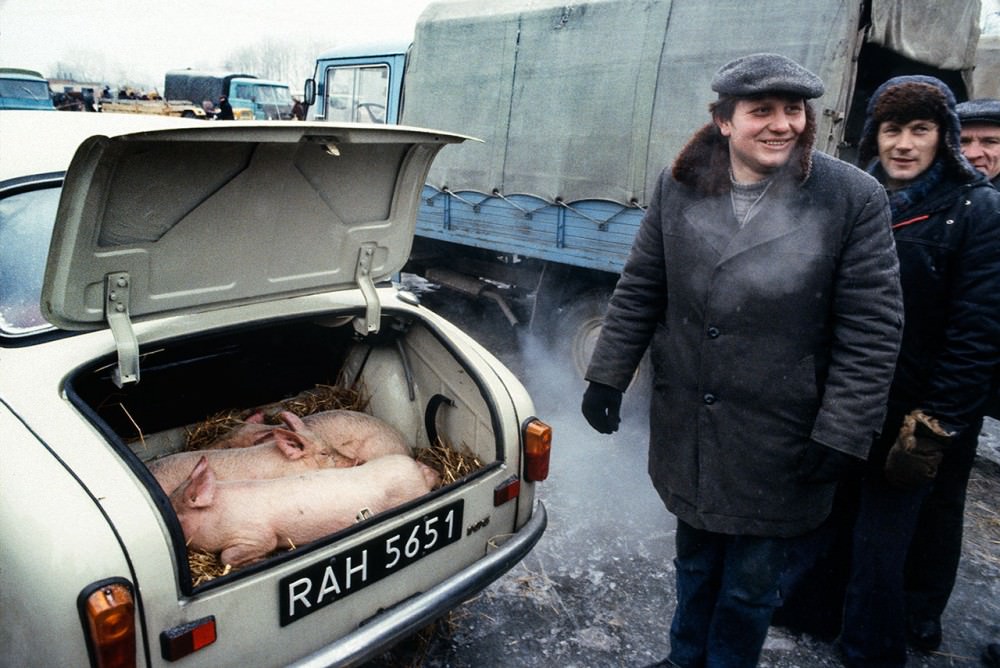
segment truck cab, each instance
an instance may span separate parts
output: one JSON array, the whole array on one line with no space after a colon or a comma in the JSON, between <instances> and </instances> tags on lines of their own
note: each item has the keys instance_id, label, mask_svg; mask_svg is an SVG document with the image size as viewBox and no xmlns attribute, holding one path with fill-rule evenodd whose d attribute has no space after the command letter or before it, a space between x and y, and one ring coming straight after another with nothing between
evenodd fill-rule
<instances>
[{"instance_id":1,"label":"truck cab","mask_svg":"<svg viewBox=\"0 0 1000 668\"><path fill-rule=\"evenodd\" d=\"M241 109L249 110L254 120L291 120L292 101L289 86L281 82L265 80L254 77L235 77L229 81L228 99L234 110Z\"/></svg>"},{"instance_id":2,"label":"truck cab","mask_svg":"<svg viewBox=\"0 0 1000 668\"><path fill-rule=\"evenodd\" d=\"M369 122L395 124L399 122L399 117L404 66L410 39L402 39L373 43L352 45L328 50L318 56L314 78L307 81L307 99L313 99L306 119L339 122Z\"/></svg>"},{"instance_id":3,"label":"truck cab","mask_svg":"<svg viewBox=\"0 0 1000 668\"><path fill-rule=\"evenodd\" d=\"M289 86L282 82L264 79L245 73L201 71L189 69L168 71L165 77L164 96L168 101L183 100L199 106L205 100L217 105L221 95L226 95L233 109L235 120L291 120L293 103Z\"/></svg>"},{"instance_id":4,"label":"truck cab","mask_svg":"<svg viewBox=\"0 0 1000 668\"><path fill-rule=\"evenodd\" d=\"M35 71L15 68L0 68L0 109L16 109L55 110L48 82L41 74Z\"/></svg>"}]
</instances>

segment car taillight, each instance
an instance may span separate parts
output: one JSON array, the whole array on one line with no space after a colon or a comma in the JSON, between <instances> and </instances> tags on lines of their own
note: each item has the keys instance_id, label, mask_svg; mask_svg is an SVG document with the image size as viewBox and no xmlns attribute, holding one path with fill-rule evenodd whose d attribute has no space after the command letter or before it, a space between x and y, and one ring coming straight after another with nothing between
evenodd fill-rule
<instances>
[{"instance_id":1,"label":"car taillight","mask_svg":"<svg viewBox=\"0 0 1000 668\"><path fill-rule=\"evenodd\" d=\"M216 642L217 636L215 616L210 616L163 631L160 636L162 656L169 661L175 661Z\"/></svg>"},{"instance_id":2,"label":"car taillight","mask_svg":"<svg viewBox=\"0 0 1000 668\"><path fill-rule=\"evenodd\" d=\"M512 476L504 481L494 488L494 506L498 507L503 504L516 498L520 492L520 479L516 476Z\"/></svg>"},{"instance_id":3,"label":"car taillight","mask_svg":"<svg viewBox=\"0 0 1000 668\"><path fill-rule=\"evenodd\" d=\"M80 611L93 665L97 668L119 668L134 667L136 663L135 609L132 586L128 581L118 578L93 584L84 589L80 596Z\"/></svg>"},{"instance_id":4,"label":"car taillight","mask_svg":"<svg viewBox=\"0 0 1000 668\"><path fill-rule=\"evenodd\" d=\"M552 430L550 426L536 418L533 418L524 424L523 431L524 453L525 457L524 466L524 476L526 480L537 482L544 481L548 475L551 446Z\"/></svg>"}]
</instances>

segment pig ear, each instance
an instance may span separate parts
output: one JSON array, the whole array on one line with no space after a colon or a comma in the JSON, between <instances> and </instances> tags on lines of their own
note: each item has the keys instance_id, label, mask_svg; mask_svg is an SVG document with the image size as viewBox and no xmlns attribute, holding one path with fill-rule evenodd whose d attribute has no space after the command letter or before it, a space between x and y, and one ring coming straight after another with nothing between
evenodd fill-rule
<instances>
[{"instance_id":1,"label":"pig ear","mask_svg":"<svg viewBox=\"0 0 1000 668\"><path fill-rule=\"evenodd\" d=\"M304 456L307 444L305 440L298 434L290 430L279 428L275 428L271 434L275 443L281 452L290 460L297 460Z\"/></svg>"},{"instance_id":2,"label":"pig ear","mask_svg":"<svg viewBox=\"0 0 1000 668\"><path fill-rule=\"evenodd\" d=\"M251 443L253 445L258 445L268 441L271 439L274 428L265 428L260 430L253 435Z\"/></svg>"},{"instance_id":3,"label":"pig ear","mask_svg":"<svg viewBox=\"0 0 1000 668\"><path fill-rule=\"evenodd\" d=\"M282 411L279 415L280 418L290 430L297 432L305 431L306 429L305 425L299 416L289 411Z\"/></svg>"},{"instance_id":4,"label":"pig ear","mask_svg":"<svg viewBox=\"0 0 1000 668\"><path fill-rule=\"evenodd\" d=\"M199 460L189 477L188 484L184 492L184 500L189 507L196 508L203 508L211 506L213 501L216 487L216 477L204 455Z\"/></svg>"}]
</instances>

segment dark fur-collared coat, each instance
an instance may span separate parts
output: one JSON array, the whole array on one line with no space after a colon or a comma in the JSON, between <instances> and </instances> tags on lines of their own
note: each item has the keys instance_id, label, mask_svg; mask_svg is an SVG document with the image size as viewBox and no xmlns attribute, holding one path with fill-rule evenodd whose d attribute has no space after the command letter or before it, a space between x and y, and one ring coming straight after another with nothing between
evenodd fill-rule
<instances>
[{"instance_id":1,"label":"dark fur-collared coat","mask_svg":"<svg viewBox=\"0 0 1000 668\"><path fill-rule=\"evenodd\" d=\"M624 391L648 346L653 365L648 471L667 508L693 527L726 534L793 537L817 526L829 513L835 486L799 482L799 462L811 439L863 459L881 425L901 334L902 309L897 258L890 229L890 214L884 187L861 170L813 150L801 150L774 179L748 222L738 232L731 199L727 143L711 124L697 133L658 183L613 296L586 377Z\"/></svg>"}]
</instances>

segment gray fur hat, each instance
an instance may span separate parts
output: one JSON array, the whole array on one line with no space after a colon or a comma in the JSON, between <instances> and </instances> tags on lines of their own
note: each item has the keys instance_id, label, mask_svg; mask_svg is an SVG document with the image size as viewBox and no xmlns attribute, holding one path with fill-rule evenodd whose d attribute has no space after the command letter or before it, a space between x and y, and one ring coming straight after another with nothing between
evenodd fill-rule
<instances>
[{"instance_id":1,"label":"gray fur hat","mask_svg":"<svg viewBox=\"0 0 1000 668\"><path fill-rule=\"evenodd\" d=\"M1000 100L988 98L981 98L959 103L956 108L956 110L960 121L963 125L967 123L984 123L1000 125Z\"/></svg>"},{"instance_id":2,"label":"gray fur hat","mask_svg":"<svg viewBox=\"0 0 1000 668\"><path fill-rule=\"evenodd\" d=\"M784 93L808 99L820 97L824 92L824 85L817 76L794 61L780 54L768 53L757 53L735 59L724 65L718 70L711 82L711 89L721 96L747 97L775 93Z\"/></svg>"}]
</instances>

